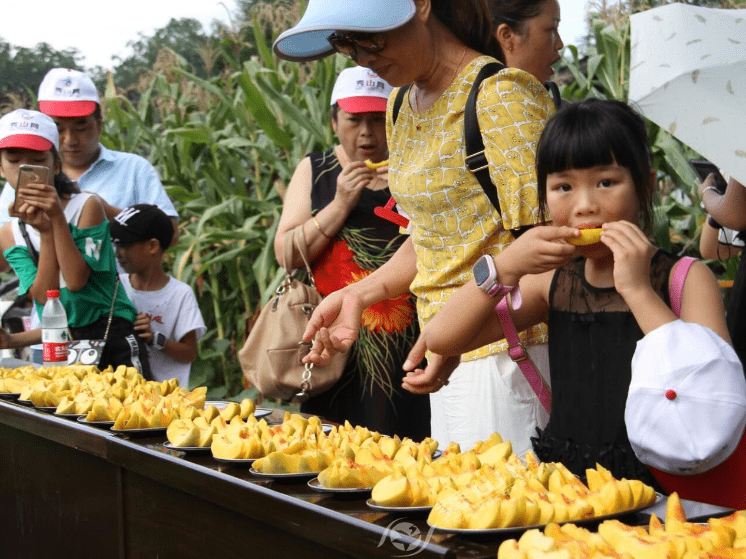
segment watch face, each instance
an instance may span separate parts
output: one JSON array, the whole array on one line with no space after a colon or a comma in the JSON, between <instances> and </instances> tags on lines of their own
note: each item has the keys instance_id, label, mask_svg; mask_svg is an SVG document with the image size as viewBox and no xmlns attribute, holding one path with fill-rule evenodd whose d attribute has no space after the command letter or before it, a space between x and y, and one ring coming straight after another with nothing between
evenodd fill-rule
<instances>
[{"instance_id":1,"label":"watch face","mask_svg":"<svg viewBox=\"0 0 746 559\"><path fill-rule=\"evenodd\" d=\"M165 347L166 339L165 335L162 333L158 333L156 336L155 343L156 347L160 348L161 349Z\"/></svg>"},{"instance_id":2,"label":"watch face","mask_svg":"<svg viewBox=\"0 0 746 559\"><path fill-rule=\"evenodd\" d=\"M477 261L473 267L473 273L476 284L479 286L485 283L488 279L490 275L490 271L486 261L483 256Z\"/></svg>"}]
</instances>

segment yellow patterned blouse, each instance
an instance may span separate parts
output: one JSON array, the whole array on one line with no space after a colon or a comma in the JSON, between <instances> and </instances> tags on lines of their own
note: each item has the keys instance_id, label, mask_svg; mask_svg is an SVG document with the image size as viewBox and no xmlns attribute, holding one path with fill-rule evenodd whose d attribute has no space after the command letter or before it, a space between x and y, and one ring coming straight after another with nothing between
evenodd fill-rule
<instances>
[{"instance_id":1,"label":"yellow patterned blouse","mask_svg":"<svg viewBox=\"0 0 746 559\"><path fill-rule=\"evenodd\" d=\"M387 131L389 147L389 186L397 202L410 218L410 232L417 258L417 274L410 288L417 297L417 312L423 324L427 323L447 301L453 292L472 278L472 266L482 254L501 252L514 238L508 230L537 223L538 209L535 158L536 144L547 120L555 110L552 99L538 80L523 71L507 68L482 83L477 101L477 114L484 141L492 181L496 185L502 210L502 221L472 173L465 168L463 136L463 112L471 86L482 66L495 59L482 55L469 63L451 85L429 110L415 115L407 99L402 105L394 128L391 119L394 93L390 97L387 115ZM545 324L520 334L526 346L547 342ZM462 361L477 359L507 349L504 341L462 355Z\"/></svg>"}]
</instances>

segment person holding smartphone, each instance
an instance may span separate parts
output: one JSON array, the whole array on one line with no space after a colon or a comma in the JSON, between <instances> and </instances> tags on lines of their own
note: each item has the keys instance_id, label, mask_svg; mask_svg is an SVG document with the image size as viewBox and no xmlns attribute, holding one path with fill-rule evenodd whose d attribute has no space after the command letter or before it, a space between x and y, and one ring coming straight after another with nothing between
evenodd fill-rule
<instances>
[{"instance_id":1,"label":"person holding smartphone","mask_svg":"<svg viewBox=\"0 0 746 559\"><path fill-rule=\"evenodd\" d=\"M146 378L151 377L146 348L140 345L134 331L135 309L123 289L118 289L118 278L108 223L102 203L96 194L79 192L77 185L61 172L62 164L58 153L59 139L57 127L51 118L37 111L19 109L0 117L0 174L16 191L16 199L9 209L12 220L0 228L0 247L3 267L12 266L19 279L19 296L28 293L35 303L40 317L48 289L58 289L68 317L69 328L73 339L102 339L109 320L109 313L113 311L109 333L99 367L124 365L136 367ZM18 334L0 333L2 349L20 347L41 341L40 329Z\"/></svg>"},{"instance_id":2,"label":"person holding smartphone","mask_svg":"<svg viewBox=\"0 0 746 559\"><path fill-rule=\"evenodd\" d=\"M744 245L743 236L739 231L721 225L710 214L703 226L700 241L700 253L703 258L724 260L740 253ZM715 191L720 195L725 194L728 182L723 176L717 166L709 161L702 159L693 159L689 162L697 174L701 182L699 190L704 193L705 189Z\"/></svg>"},{"instance_id":3,"label":"person holding smartphone","mask_svg":"<svg viewBox=\"0 0 746 559\"><path fill-rule=\"evenodd\" d=\"M700 242L700 252L703 258L716 258L723 259L741 252L741 259L734 283L729 295L726 319L733 346L742 363L746 365L746 266L743 255L743 243L740 237L746 229L746 187L731 176L724 191L716 187L717 178L715 173L709 173L698 188L698 194L703 208L709 215L703 226ZM727 238L721 238L725 228L738 232L733 239L740 242L740 249L735 242L723 243Z\"/></svg>"}]
</instances>

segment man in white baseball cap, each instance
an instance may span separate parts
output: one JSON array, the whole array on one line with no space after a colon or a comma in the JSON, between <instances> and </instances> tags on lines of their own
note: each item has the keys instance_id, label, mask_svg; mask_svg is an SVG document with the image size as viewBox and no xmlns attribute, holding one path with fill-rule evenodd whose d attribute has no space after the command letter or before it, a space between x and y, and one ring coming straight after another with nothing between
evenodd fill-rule
<instances>
[{"instance_id":1,"label":"man in white baseball cap","mask_svg":"<svg viewBox=\"0 0 746 559\"><path fill-rule=\"evenodd\" d=\"M98 91L90 78L84 73L73 69L55 68L47 73L40 85L39 94L39 109L46 114L61 117L84 117L93 113L99 103Z\"/></svg>"},{"instance_id":2,"label":"man in white baseball cap","mask_svg":"<svg viewBox=\"0 0 746 559\"><path fill-rule=\"evenodd\" d=\"M53 68L45 75L38 92L39 110L52 118L59 132L59 152L63 166L62 170L70 178L78 182L80 190L95 192L110 206L105 209L109 220L117 215L121 208L140 203L158 205L174 222L174 242L177 238L178 214L161 183L156 171L148 161L138 155L109 150L100 143L103 122L98 92L92 80L87 74L73 69ZM12 192L8 193L6 188L0 198L0 208L7 208L12 198Z\"/></svg>"}]
</instances>

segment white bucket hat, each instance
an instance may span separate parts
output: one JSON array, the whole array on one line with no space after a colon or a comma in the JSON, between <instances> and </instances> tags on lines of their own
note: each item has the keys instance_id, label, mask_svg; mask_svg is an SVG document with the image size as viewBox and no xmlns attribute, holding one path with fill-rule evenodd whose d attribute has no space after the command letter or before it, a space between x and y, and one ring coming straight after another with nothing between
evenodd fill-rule
<instances>
[{"instance_id":1,"label":"white bucket hat","mask_svg":"<svg viewBox=\"0 0 746 559\"><path fill-rule=\"evenodd\" d=\"M625 412L625 420L629 440L636 455L644 464L669 473L688 476L705 472L723 463L736 449L746 426L746 381L741 363L732 347L710 329L695 323L689 323L678 320L655 329L639 341L632 362L632 375Z\"/></svg>"},{"instance_id":2,"label":"white bucket hat","mask_svg":"<svg viewBox=\"0 0 746 559\"><path fill-rule=\"evenodd\" d=\"M333 31L352 31L372 33L384 32L402 26L414 16L416 9L413 0L370 0L366 2L357 2L353 0L310 0L302 18L296 26L282 33L273 44L274 52L281 58L293 61L306 61L318 59L333 54L334 50L327 39Z\"/></svg>"},{"instance_id":3,"label":"white bucket hat","mask_svg":"<svg viewBox=\"0 0 746 559\"><path fill-rule=\"evenodd\" d=\"M77 70L62 68L54 68L47 73L40 84L38 98L40 111L48 115L58 117L84 117L93 113L99 103L99 94L91 78L86 74Z\"/></svg>"},{"instance_id":4,"label":"white bucket hat","mask_svg":"<svg viewBox=\"0 0 746 559\"><path fill-rule=\"evenodd\" d=\"M29 149L36 151L48 151L53 147L59 150L59 136L56 124L49 116L37 111L22 109L16 109L0 118L0 149L11 148Z\"/></svg>"}]
</instances>

